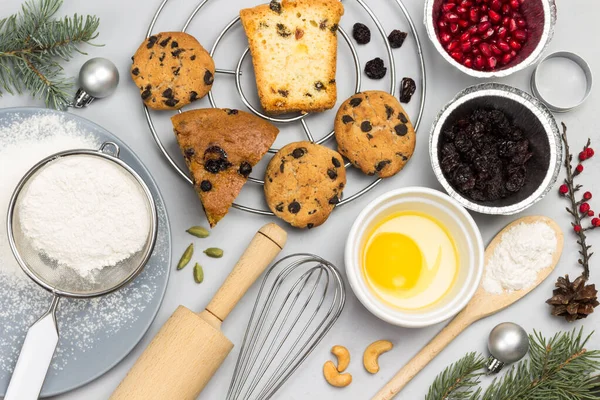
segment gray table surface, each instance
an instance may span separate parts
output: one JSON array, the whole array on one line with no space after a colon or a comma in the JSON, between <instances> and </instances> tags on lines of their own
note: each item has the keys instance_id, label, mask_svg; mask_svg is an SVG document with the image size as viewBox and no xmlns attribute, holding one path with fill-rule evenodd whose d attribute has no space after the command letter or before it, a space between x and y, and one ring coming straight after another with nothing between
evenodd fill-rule
<instances>
[{"instance_id":1,"label":"gray table surface","mask_svg":"<svg viewBox=\"0 0 600 400\"><path fill-rule=\"evenodd\" d=\"M60 13L96 14L101 18L99 42L106 46L85 48L89 55L76 57L65 69L74 75L87 57L100 56L114 60L121 74L123 83L111 98L92 104L88 109L73 111L103 126L129 144L151 171L163 193L172 226L174 263L191 240L184 231L193 223L205 224L201 207L194 193L169 167L161 157L149 134L137 92L129 78L130 57L143 37L158 1L138 0L110 0L82 2L67 0ZM396 327L383 322L370 314L349 291L346 308L336 325L313 354L282 389L277 397L283 399L326 399L342 395L350 399L365 399L374 393L429 340L442 328L443 324L415 330ZM392 188L419 185L441 189L430 168L427 146L428 130L438 110L459 91L477 81L455 70L445 62L429 43L422 24L422 0L404 0L418 28L423 43L428 71L428 92L423 124L419 132L415 156L403 172L356 201L335 211L327 224L310 232L288 229L289 239L284 254L311 251L342 267L345 236L358 212L371 200ZM200 287L194 283L190 271L172 274L164 302L156 320L143 340L127 358L104 376L81 388L56 398L63 400L107 398L160 327L180 303L198 311L208 302L256 230L271 219L233 210L213 231L208 245L223 247L227 251L223 259L215 261L202 260L206 268L206 280ZM537 329L547 334L584 325L587 332L600 328L600 316L594 315L582 323L568 324L549 315L549 309L544 303L558 274L577 274L575 238L567 232L564 254L556 272L529 296L501 313L475 324L459 337L405 388L399 399L422 399L434 376L468 351L484 351L488 333L498 323L508 321L519 323L529 331ZM570 50L578 53L589 61L596 75L600 78L600 50L594 41L599 7L594 0L557 0L559 13L555 37L548 51ZM600 106L600 96L596 90L581 108L557 118L569 125L572 147L579 148L588 136L600 144L596 111ZM194 22L190 31L209 49L223 23L234 17L239 5L253 5L249 0L213 1L205 16ZM322 363L330 357L329 348L335 344L347 345L355 358L349 369L355 380L349 388L341 391L330 387L321 376ZM381 372L373 377L363 370L360 362L362 351L369 342L386 337L395 343L394 351L381 358ZM223 325L223 331L236 344L240 343L257 288L255 286ZM202 394L202 399L220 399L225 397L237 354L235 349ZM179 30L197 0L172 0L158 26L160 30ZM564 209L566 203L552 194L527 211L525 215L546 215L556 219L563 228L568 229L570 221ZM406 27L399 10L388 0L368 0L376 13L384 14L385 27ZM486 242L515 217L492 217L474 215ZM600 185L591 170L599 171L600 157L596 157L586 165L587 170L581 179L587 189L600 195ZM399 74L416 72L416 62L409 44L397 57ZM29 95L0 97L0 107L25 106L41 106ZM531 72L530 68L500 81L527 90ZM216 61L220 68L234 67L240 53L232 50L230 59L227 51ZM21 0L3 0L1 15L5 15L20 8ZM350 6L342 26L349 30L356 18L352 14L354 6ZM161 128L172 147L172 140L165 117ZM600 261L596 260L592 265L592 281L600 279L595 267ZM600 348L600 333L590 342L590 347ZM590 234L590 243L600 247L599 235ZM341 96L349 92L351 85L340 85ZM233 47L241 36L239 30L232 39ZM226 82L225 92L234 90L231 82ZM231 105L221 98L224 107ZM408 107L414 116L415 106ZM593 199L592 208L600 201Z\"/></svg>"}]
</instances>

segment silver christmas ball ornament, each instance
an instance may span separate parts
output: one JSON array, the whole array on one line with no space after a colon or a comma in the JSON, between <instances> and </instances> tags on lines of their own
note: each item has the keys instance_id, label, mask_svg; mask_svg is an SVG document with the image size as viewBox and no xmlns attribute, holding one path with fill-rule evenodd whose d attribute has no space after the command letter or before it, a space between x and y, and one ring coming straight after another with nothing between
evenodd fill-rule
<instances>
[{"instance_id":1,"label":"silver christmas ball ornament","mask_svg":"<svg viewBox=\"0 0 600 400\"><path fill-rule=\"evenodd\" d=\"M77 92L73 105L75 108L81 108L90 104L94 99L107 97L114 92L119 82L119 73L114 63L107 59L98 57L88 60L82 67L79 74L79 84L80 88Z\"/></svg>"},{"instance_id":2,"label":"silver christmas ball ornament","mask_svg":"<svg viewBox=\"0 0 600 400\"><path fill-rule=\"evenodd\" d=\"M529 349L529 338L525 330L520 326L513 323L507 322L497 325L491 332L488 341L488 349L491 355L490 359L487 366L489 373L496 373L500 371L505 364L513 363L522 359L527 353Z\"/></svg>"}]
</instances>

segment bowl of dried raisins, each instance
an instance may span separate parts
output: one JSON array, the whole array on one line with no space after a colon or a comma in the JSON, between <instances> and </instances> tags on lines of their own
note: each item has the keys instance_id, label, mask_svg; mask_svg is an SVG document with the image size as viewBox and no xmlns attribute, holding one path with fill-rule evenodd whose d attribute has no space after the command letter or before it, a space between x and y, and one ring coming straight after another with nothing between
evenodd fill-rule
<instances>
[{"instance_id":1,"label":"bowl of dried raisins","mask_svg":"<svg viewBox=\"0 0 600 400\"><path fill-rule=\"evenodd\" d=\"M562 164L563 154L559 128L552 114L545 105L529 94L513 87L496 83L486 83L469 87L461 92L440 111L431 129L429 149L432 166L436 177L448 193L465 207L480 213L508 215L523 211L543 198L555 184Z\"/></svg>"},{"instance_id":2,"label":"bowl of dried raisins","mask_svg":"<svg viewBox=\"0 0 600 400\"><path fill-rule=\"evenodd\" d=\"M429 37L440 54L450 63L466 74L480 78L503 77L523 69L539 60L544 50L552 39L556 18L556 5L554 0L425 0L425 25Z\"/></svg>"}]
</instances>

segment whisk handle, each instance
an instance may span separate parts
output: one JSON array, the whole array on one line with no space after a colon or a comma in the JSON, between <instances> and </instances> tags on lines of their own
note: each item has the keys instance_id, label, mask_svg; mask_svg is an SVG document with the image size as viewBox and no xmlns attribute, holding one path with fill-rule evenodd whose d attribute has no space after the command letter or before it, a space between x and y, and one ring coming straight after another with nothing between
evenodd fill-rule
<instances>
[{"instance_id":1,"label":"whisk handle","mask_svg":"<svg viewBox=\"0 0 600 400\"><path fill-rule=\"evenodd\" d=\"M285 245L287 238L287 232L273 222L265 225L257 232L241 257L236 264L232 271L206 308L206 311L213 315L221 321L225 319L250 287L279 253Z\"/></svg>"}]
</instances>

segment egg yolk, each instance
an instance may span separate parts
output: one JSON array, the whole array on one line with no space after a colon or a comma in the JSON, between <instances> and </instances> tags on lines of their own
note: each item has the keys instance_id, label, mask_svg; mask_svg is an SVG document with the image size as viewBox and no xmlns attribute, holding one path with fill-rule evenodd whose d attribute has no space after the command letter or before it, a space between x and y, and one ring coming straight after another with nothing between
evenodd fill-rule
<instances>
[{"instance_id":1,"label":"egg yolk","mask_svg":"<svg viewBox=\"0 0 600 400\"><path fill-rule=\"evenodd\" d=\"M401 289L408 290L415 287L421 275L423 268L423 255L416 242L409 237L400 233L387 232L378 234L374 237L367 250L366 257L366 272L370 277L373 284L381 288L390 290Z\"/></svg>"}]
</instances>

